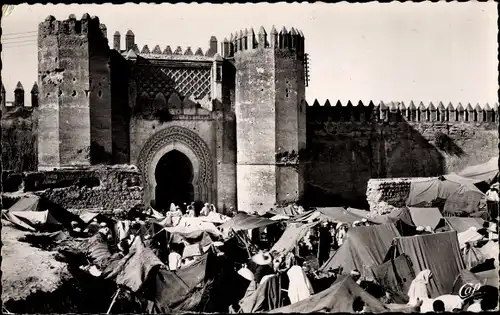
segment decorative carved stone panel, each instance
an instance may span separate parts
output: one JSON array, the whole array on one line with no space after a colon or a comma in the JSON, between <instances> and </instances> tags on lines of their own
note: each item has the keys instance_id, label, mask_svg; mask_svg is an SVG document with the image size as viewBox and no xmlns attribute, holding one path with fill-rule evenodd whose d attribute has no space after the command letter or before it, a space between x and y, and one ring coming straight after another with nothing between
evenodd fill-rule
<instances>
[{"instance_id":1,"label":"decorative carved stone panel","mask_svg":"<svg viewBox=\"0 0 500 315\"><path fill-rule=\"evenodd\" d=\"M211 69L198 67L197 68L181 67L161 67L150 65L142 65L137 67L136 72L136 79L138 87L138 96L145 92L153 99L158 93L162 93L167 96L173 92L177 92L183 97L187 95L193 95L195 99L202 99L207 96L210 97L211 85Z\"/></svg>"},{"instance_id":2,"label":"decorative carved stone panel","mask_svg":"<svg viewBox=\"0 0 500 315\"><path fill-rule=\"evenodd\" d=\"M168 77L172 78L175 83L175 88L178 92L184 96L189 95L193 95L197 99L201 99L208 95L210 96L211 84L211 69L195 68L168 68L160 70Z\"/></svg>"}]
</instances>

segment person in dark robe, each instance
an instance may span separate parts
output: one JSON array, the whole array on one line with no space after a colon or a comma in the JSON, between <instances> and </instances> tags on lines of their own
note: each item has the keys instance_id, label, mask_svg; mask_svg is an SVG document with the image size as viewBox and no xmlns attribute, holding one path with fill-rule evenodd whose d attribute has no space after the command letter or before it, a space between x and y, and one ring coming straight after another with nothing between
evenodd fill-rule
<instances>
[{"instance_id":1,"label":"person in dark robe","mask_svg":"<svg viewBox=\"0 0 500 315\"><path fill-rule=\"evenodd\" d=\"M329 259L330 251L333 239L329 229L328 227L328 223L323 223L319 230L319 253L318 257L319 261L319 265L321 265Z\"/></svg>"}]
</instances>

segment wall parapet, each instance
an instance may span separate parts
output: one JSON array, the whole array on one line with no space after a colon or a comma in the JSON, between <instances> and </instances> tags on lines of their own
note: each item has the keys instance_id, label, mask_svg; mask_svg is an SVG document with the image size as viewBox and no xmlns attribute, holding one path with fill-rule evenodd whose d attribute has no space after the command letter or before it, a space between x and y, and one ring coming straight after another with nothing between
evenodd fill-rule
<instances>
[{"instance_id":1,"label":"wall parapet","mask_svg":"<svg viewBox=\"0 0 500 315\"><path fill-rule=\"evenodd\" d=\"M257 49L262 49L267 48L277 50L295 52L297 58L302 60L304 57L304 35L301 30L292 27L289 32L284 26L279 33L273 25L268 37L268 34L263 26L261 26L257 34L255 32L253 28L241 30L230 35L229 39L225 38L221 44L221 57L228 58L232 57L239 52Z\"/></svg>"},{"instance_id":2,"label":"wall parapet","mask_svg":"<svg viewBox=\"0 0 500 315\"><path fill-rule=\"evenodd\" d=\"M91 16L86 12L79 21L74 14L70 14L68 19L60 21L55 18L54 16L50 15L42 22L39 25L38 35L43 38L49 35L69 34L73 34L77 35L86 34L90 37L95 36L107 38L107 29L105 25L100 23L98 16Z\"/></svg>"},{"instance_id":3,"label":"wall parapet","mask_svg":"<svg viewBox=\"0 0 500 315\"><path fill-rule=\"evenodd\" d=\"M455 107L451 102L445 107L441 101L436 107L431 101L427 106L421 101L417 107L413 101L407 105L402 102L380 102L376 104L371 100L366 106L362 101L357 102L356 106L349 100L345 106L338 100L333 107L328 99L323 106L316 99L313 104L308 104L307 109L307 117L308 121L341 121L364 122L384 122L397 121L420 122L474 122L479 123L484 122L489 123L498 122L499 118L498 103L490 106L487 102L483 107L478 103L474 107L469 103L465 107L459 102Z\"/></svg>"}]
</instances>

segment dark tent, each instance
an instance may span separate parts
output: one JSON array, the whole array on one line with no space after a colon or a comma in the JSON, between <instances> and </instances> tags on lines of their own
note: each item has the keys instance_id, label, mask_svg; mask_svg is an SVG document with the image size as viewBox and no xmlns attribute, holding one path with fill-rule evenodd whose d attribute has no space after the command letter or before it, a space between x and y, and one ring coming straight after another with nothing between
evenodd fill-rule
<instances>
[{"instance_id":1,"label":"dark tent","mask_svg":"<svg viewBox=\"0 0 500 315\"><path fill-rule=\"evenodd\" d=\"M336 269L342 265L344 272L349 272L357 268L361 273L365 273L365 268L383 263L385 258L394 238L400 235L394 224L383 224L381 225L365 226L349 228L346 240L338 250L320 268L321 271L327 271L330 269Z\"/></svg>"},{"instance_id":2,"label":"dark tent","mask_svg":"<svg viewBox=\"0 0 500 315\"><path fill-rule=\"evenodd\" d=\"M151 275L144 285L144 295L148 300L153 301L155 313L186 312L223 312L228 310L229 305L234 303L242 296L238 296L240 290L235 290L237 286L237 282L240 278L226 259L218 257L211 249L195 261L192 265L178 270L174 272L161 268Z\"/></svg>"},{"instance_id":3,"label":"dark tent","mask_svg":"<svg viewBox=\"0 0 500 315\"><path fill-rule=\"evenodd\" d=\"M363 289L349 276L345 276L341 279L340 279L329 288L306 299L290 305L273 310L269 313L306 313L321 312L338 313L343 312L350 313L354 313L353 306L354 300L359 297L367 307L369 312L374 313L389 312L390 310L382 303Z\"/></svg>"},{"instance_id":4,"label":"dark tent","mask_svg":"<svg viewBox=\"0 0 500 315\"><path fill-rule=\"evenodd\" d=\"M240 302L241 312L244 313L251 313L264 312L272 310L282 306L284 291L281 290L281 277L278 275L273 275L268 279L259 285L256 290L249 295L243 298Z\"/></svg>"},{"instance_id":5,"label":"dark tent","mask_svg":"<svg viewBox=\"0 0 500 315\"><path fill-rule=\"evenodd\" d=\"M371 275L374 279L378 283L384 287L390 292L396 303L403 304L407 303L408 301L407 293L411 283L415 276L409 257L403 254L382 264L370 267L369 270Z\"/></svg>"},{"instance_id":6,"label":"dark tent","mask_svg":"<svg viewBox=\"0 0 500 315\"><path fill-rule=\"evenodd\" d=\"M457 217L447 217L445 218L446 222L450 228L458 233L459 233L463 232L467 230L471 227L477 227L475 228L480 229L482 228L485 221L481 218L458 217Z\"/></svg>"},{"instance_id":7,"label":"dark tent","mask_svg":"<svg viewBox=\"0 0 500 315\"><path fill-rule=\"evenodd\" d=\"M396 248L399 254L405 254L410 258L414 272L417 275L421 270L429 269L433 275L427 287L432 298L445 294L450 294L453 288L453 282L462 269L466 268L460 250L456 231L451 232L446 232L431 234L418 235L409 237L399 237L395 239Z\"/></svg>"}]
</instances>

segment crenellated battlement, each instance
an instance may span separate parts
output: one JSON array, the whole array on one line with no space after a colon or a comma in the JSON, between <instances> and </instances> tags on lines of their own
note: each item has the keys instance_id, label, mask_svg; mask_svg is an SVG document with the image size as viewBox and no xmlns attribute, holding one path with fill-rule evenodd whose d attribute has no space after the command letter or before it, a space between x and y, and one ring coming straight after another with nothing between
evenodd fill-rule
<instances>
[{"instance_id":1,"label":"crenellated battlement","mask_svg":"<svg viewBox=\"0 0 500 315\"><path fill-rule=\"evenodd\" d=\"M279 33L274 26L272 28L269 34L268 34L263 26L261 26L256 34L253 28L241 30L230 35L229 39L225 37L221 45L221 53L222 57L227 58L233 57L240 52L257 49L265 49L286 50L294 52L299 59L303 59L304 55L304 35L301 31L292 27L289 32L284 26Z\"/></svg>"},{"instance_id":2,"label":"crenellated battlement","mask_svg":"<svg viewBox=\"0 0 500 315\"><path fill-rule=\"evenodd\" d=\"M87 35L90 37L102 37L107 38L107 29L105 25L100 23L98 16L91 16L87 13L85 13L80 20L77 20L75 15L71 14L67 20L58 21L52 14L46 18L45 21L39 24L39 37L43 38L50 35L61 35L63 34L68 35L72 34L79 35Z\"/></svg>"},{"instance_id":3,"label":"crenellated battlement","mask_svg":"<svg viewBox=\"0 0 500 315\"><path fill-rule=\"evenodd\" d=\"M30 92L31 96L31 101L29 104L25 102L25 91L23 86L21 82L18 82L14 91L14 101L10 102L6 101L6 93L5 88L2 83L1 90L1 99L2 111L5 113L13 111L20 108L26 109L30 111L34 108L38 107L39 95L39 88L37 82L34 83Z\"/></svg>"},{"instance_id":4,"label":"crenellated battlement","mask_svg":"<svg viewBox=\"0 0 500 315\"><path fill-rule=\"evenodd\" d=\"M118 31L113 34L113 49L114 49L122 53L122 55L130 59L136 58L138 56L148 59L162 59L185 60L200 60L205 61L209 60L212 61L214 57L217 57L217 40L213 35L210 39L209 44L209 48L204 52L200 46L195 51L190 45L184 49L179 45L175 49L171 48L174 46L167 45L163 50L160 45L156 45L152 48L148 45L144 45L141 50L135 42L135 35L130 29L125 36L125 49L121 50L121 36Z\"/></svg>"},{"instance_id":5,"label":"crenellated battlement","mask_svg":"<svg viewBox=\"0 0 500 315\"><path fill-rule=\"evenodd\" d=\"M381 101L376 104L372 101L365 105L362 101L358 101L355 106L350 100L344 106L339 100L333 106L328 99L323 106L316 99L312 105L308 104L307 112L308 121L322 121L326 120L333 121L374 122L396 121L423 122L485 122L490 123L499 121L498 103L491 105L487 103L482 106L478 103L474 107L470 103L465 106L459 102L455 107L451 102L446 106L440 101L437 106L431 102L425 106L422 101L417 105L412 101L407 105L402 102L385 102Z\"/></svg>"}]
</instances>

